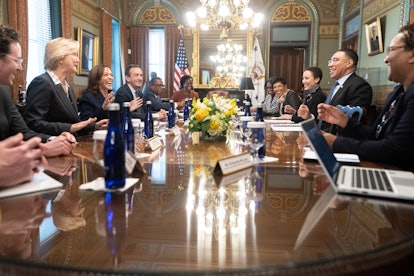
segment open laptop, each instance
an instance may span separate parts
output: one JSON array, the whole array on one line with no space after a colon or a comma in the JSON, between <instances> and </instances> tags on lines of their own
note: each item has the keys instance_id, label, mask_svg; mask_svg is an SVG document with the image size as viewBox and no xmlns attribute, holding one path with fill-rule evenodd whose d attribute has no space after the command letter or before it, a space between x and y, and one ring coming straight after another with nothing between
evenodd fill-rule
<instances>
[{"instance_id":1,"label":"open laptop","mask_svg":"<svg viewBox=\"0 0 414 276\"><path fill-rule=\"evenodd\" d=\"M405 200L414 200L414 173L400 170L392 170L377 168L360 167L356 166L341 165L335 157L333 153L314 120L310 119L302 122L300 124L311 146L316 153L321 166L324 170L335 190L339 193L344 193L356 195L372 196L376 197Z\"/></svg>"}]
</instances>

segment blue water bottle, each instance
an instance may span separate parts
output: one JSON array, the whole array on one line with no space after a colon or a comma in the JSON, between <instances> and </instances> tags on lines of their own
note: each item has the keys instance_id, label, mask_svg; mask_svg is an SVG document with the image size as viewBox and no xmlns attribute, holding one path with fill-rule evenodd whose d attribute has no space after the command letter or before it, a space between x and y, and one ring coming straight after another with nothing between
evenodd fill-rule
<instances>
[{"instance_id":1,"label":"blue water bottle","mask_svg":"<svg viewBox=\"0 0 414 276\"><path fill-rule=\"evenodd\" d=\"M188 99L185 99L185 102L183 111L184 121L187 121L189 118L189 110Z\"/></svg>"},{"instance_id":2,"label":"blue water bottle","mask_svg":"<svg viewBox=\"0 0 414 276\"><path fill-rule=\"evenodd\" d=\"M130 102L124 102L123 105L123 110L122 131L125 145L125 149L126 151L130 151L135 154L135 142L134 131L131 118L130 107Z\"/></svg>"},{"instance_id":3,"label":"blue water bottle","mask_svg":"<svg viewBox=\"0 0 414 276\"><path fill-rule=\"evenodd\" d=\"M146 139L152 138L154 134L153 121L151 103L151 101L146 101L146 110L144 126L144 131Z\"/></svg>"},{"instance_id":4,"label":"blue water bottle","mask_svg":"<svg viewBox=\"0 0 414 276\"><path fill-rule=\"evenodd\" d=\"M264 122L263 114L263 110L262 105L260 102L258 105L257 103L256 119L256 121L260 122Z\"/></svg>"},{"instance_id":5,"label":"blue water bottle","mask_svg":"<svg viewBox=\"0 0 414 276\"><path fill-rule=\"evenodd\" d=\"M124 187L126 174L125 167L125 146L121 129L120 128L120 124L119 115L120 107L118 103L113 103L109 105L109 121L107 135L105 140L104 151L105 179L105 185L107 189L116 189Z\"/></svg>"},{"instance_id":6,"label":"blue water bottle","mask_svg":"<svg viewBox=\"0 0 414 276\"><path fill-rule=\"evenodd\" d=\"M168 128L173 128L175 125L175 105L173 100L170 100L169 102L170 104L168 114Z\"/></svg>"}]
</instances>

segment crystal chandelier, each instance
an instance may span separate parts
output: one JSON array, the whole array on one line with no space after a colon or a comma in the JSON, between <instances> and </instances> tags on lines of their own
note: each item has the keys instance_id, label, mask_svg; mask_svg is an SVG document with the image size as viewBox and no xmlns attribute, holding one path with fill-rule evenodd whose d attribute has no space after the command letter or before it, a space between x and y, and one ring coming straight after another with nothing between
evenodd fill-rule
<instances>
[{"instance_id":1,"label":"crystal chandelier","mask_svg":"<svg viewBox=\"0 0 414 276\"><path fill-rule=\"evenodd\" d=\"M246 56L242 54L243 46L239 44L233 44L227 43L225 44L221 44L217 46L217 54L213 56L210 56L211 61L216 65L216 72L215 77L221 82L216 84L219 87L230 87L237 86L240 78L244 75L245 69L245 65L247 60ZM213 77L212 81L215 79Z\"/></svg>"},{"instance_id":2,"label":"crystal chandelier","mask_svg":"<svg viewBox=\"0 0 414 276\"><path fill-rule=\"evenodd\" d=\"M196 12L187 12L187 18L190 26L195 27L199 23L202 30L217 29L221 30L220 38L223 39L228 38L230 30L238 28L243 30L249 28L258 28L264 15L260 13L254 13L253 10L248 7L249 0L200 0L202 6L197 9Z\"/></svg>"}]
</instances>

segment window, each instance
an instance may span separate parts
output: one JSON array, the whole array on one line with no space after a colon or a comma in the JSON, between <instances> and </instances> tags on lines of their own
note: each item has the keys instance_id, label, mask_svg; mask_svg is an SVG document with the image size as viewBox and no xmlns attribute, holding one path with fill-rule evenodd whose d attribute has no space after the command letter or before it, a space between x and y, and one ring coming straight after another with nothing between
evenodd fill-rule
<instances>
[{"instance_id":1,"label":"window","mask_svg":"<svg viewBox=\"0 0 414 276\"><path fill-rule=\"evenodd\" d=\"M30 64L30 66L27 66L27 74L26 79L28 85L33 78L41 74L45 71L43 62L46 43L52 39L51 21L50 14L50 0L28 0L28 59L26 64Z\"/></svg>"},{"instance_id":2,"label":"window","mask_svg":"<svg viewBox=\"0 0 414 276\"><path fill-rule=\"evenodd\" d=\"M112 66L111 70L112 70L114 76L113 87L113 91L117 91L118 88L122 86L122 84L121 61L120 40L121 42L120 35L120 29L119 22L113 19L112 22Z\"/></svg>"},{"instance_id":3,"label":"window","mask_svg":"<svg viewBox=\"0 0 414 276\"><path fill-rule=\"evenodd\" d=\"M156 72L157 76L161 78L165 85L165 32L163 28L151 28L149 31L149 69L150 75L146 77L150 80L151 76L151 72Z\"/></svg>"}]
</instances>

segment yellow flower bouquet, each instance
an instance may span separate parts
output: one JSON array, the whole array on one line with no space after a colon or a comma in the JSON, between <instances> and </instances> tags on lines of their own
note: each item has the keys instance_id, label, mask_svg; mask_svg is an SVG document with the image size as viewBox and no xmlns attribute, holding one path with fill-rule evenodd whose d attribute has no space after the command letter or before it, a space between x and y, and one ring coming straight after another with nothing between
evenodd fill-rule
<instances>
[{"instance_id":1,"label":"yellow flower bouquet","mask_svg":"<svg viewBox=\"0 0 414 276\"><path fill-rule=\"evenodd\" d=\"M236 99L225 98L216 94L213 94L211 99L206 97L201 101L198 99L193 99L193 106L191 110L188 127L190 132L201 132L202 139L208 137L226 137L228 129L232 126L232 122L233 116L237 114L238 110Z\"/></svg>"}]
</instances>

